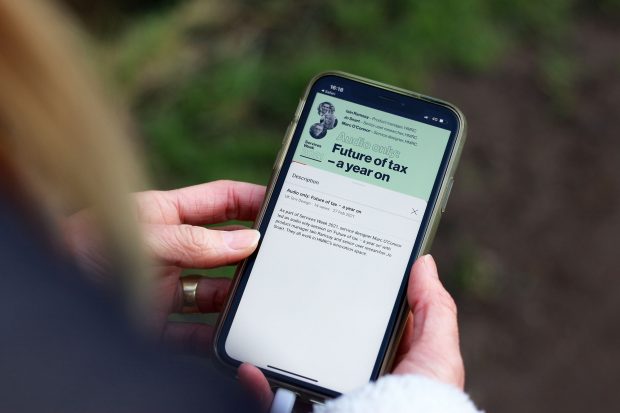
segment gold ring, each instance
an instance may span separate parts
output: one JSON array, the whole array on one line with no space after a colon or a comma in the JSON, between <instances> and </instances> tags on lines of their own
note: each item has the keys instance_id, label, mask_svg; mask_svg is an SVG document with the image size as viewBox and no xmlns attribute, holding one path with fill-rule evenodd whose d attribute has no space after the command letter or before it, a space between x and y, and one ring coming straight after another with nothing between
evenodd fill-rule
<instances>
[{"instance_id":1,"label":"gold ring","mask_svg":"<svg viewBox=\"0 0 620 413\"><path fill-rule=\"evenodd\" d=\"M185 276L180 279L181 284L182 296L182 313L196 313L200 312L197 303L197 290L199 282L202 277L200 276Z\"/></svg>"}]
</instances>

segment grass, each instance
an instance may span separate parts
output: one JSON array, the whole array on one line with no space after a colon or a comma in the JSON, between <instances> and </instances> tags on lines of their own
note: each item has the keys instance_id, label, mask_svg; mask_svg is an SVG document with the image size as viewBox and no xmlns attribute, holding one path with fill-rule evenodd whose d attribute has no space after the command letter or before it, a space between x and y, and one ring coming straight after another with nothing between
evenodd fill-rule
<instances>
[{"instance_id":1,"label":"grass","mask_svg":"<svg viewBox=\"0 0 620 413\"><path fill-rule=\"evenodd\" d=\"M195 183L224 177L263 183L268 179L273 159L284 131L306 82L317 72L328 69L339 69L423 92L437 69L475 73L489 71L519 39L533 36L551 43L562 37L564 17L571 4L568 0L552 0L548 2L474 0L466 2L456 0L383 2L371 0L360 1L353 7L347 2L287 2L269 0L256 7L252 2L230 1L226 6L214 1L187 1L153 15L147 14L136 20L123 32L102 43L103 58L118 85L131 100L147 149L149 163L158 186L170 187ZM553 57L544 68L544 73L562 73L561 80L545 75L554 89L564 89L570 80L570 62Z\"/></svg>"},{"instance_id":2,"label":"grass","mask_svg":"<svg viewBox=\"0 0 620 413\"><path fill-rule=\"evenodd\" d=\"M224 3L211 0L187 0L134 17L129 26L98 41L104 69L131 103L146 149L148 164L157 188L171 188L224 178L266 184L284 132L306 83L315 73L329 69L339 69L425 93L436 72L456 72L470 75L489 73L511 52L524 45L537 51L541 85L555 107L562 112L571 111L573 86L577 72L575 63L564 45L580 3L572 0L549 0L542 2L527 0L434 0L362 0L357 2L265 0L261 2L232 0ZM473 246L460 259L461 271L453 276L459 290L474 290L481 294L494 289L489 276L492 272ZM598 0L591 6L612 14L620 11L620 0Z\"/></svg>"}]
</instances>

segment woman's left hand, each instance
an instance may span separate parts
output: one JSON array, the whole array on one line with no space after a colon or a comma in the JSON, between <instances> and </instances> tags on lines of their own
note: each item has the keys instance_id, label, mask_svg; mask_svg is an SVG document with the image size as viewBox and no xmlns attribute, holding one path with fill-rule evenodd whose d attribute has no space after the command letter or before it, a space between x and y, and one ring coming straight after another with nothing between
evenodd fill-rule
<instances>
[{"instance_id":1,"label":"woman's left hand","mask_svg":"<svg viewBox=\"0 0 620 413\"><path fill-rule=\"evenodd\" d=\"M148 249L159 266L155 299L154 324L160 327L163 341L188 351L203 353L210 351L214 328L203 323L168 322L168 314L182 311L183 299L180 281L182 270L194 268L214 268L234 264L249 256L255 249L259 239L258 231L238 226L220 227L208 229L201 226L221 223L231 220L255 220L263 200L265 191L264 186L232 181L217 181L170 191L149 191L136 194L138 217ZM97 268L104 265L92 238L92 232L88 230L88 213L84 211L69 218L65 226L65 232L72 248L86 265ZM227 278L204 278L198 282L196 301L199 311L205 313L220 311L225 303L230 283Z\"/></svg>"}]
</instances>

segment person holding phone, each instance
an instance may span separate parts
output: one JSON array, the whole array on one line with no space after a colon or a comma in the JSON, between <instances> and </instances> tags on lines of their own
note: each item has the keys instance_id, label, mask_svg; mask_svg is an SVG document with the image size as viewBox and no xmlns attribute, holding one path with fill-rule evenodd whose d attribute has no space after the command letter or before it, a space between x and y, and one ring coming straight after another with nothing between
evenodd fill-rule
<instances>
[{"instance_id":1,"label":"person holding phone","mask_svg":"<svg viewBox=\"0 0 620 413\"><path fill-rule=\"evenodd\" d=\"M191 283L180 276L183 268L215 268L247 258L256 248L260 237L256 230L235 228L207 229L201 226L234 219L253 220L257 215L264 196L264 187L225 180L172 191L148 191L128 197L129 192L145 185L125 131L78 57L66 47L74 41L68 20L47 2L17 0L0 2L0 143L0 221L3 230L0 239L0 261L2 265L0 296L0 410L16 412L51 411L76 412L142 411L163 412L196 410L237 412L262 410L235 383L207 366L172 359L154 345L153 335L184 349L202 352L209 348L213 333L209 326L168 322L168 313L184 311L212 312L221 309L228 290L228 280L203 278ZM476 412L462 389L464 373L459 350L454 303L439 281L432 258L424 256L415 263L407 296L414 313L408 320L392 378L386 377L356 393L315 408L319 411L397 411L388 400L402 396L401 410L426 405L425 411ZM261 371L245 363L238 370L239 379L267 407L272 391ZM68 217L68 212L83 209Z\"/></svg>"},{"instance_id":2,"label":"person holding phone","mask_svg":"<svg viewBox=\"0 0 620 413\"><path fill-rule=\"evenodd\" d=\"M263 201L265 187L245 183L229 181L219 181L171 191L151 191L137 194L136 199L140 222L146 235L148 248L163 268L158 291L158 300L152 325L160 325L163 340L177 349L202 354L210 351L213 338L213 327L203 324L167 322L167 315L172 312L212 312L221 310L230 286L230 280L221 278L201 278L194 286L191 303L183 292L183 281L180 277L181 269L201 267L213 268L246 258L257 245L257 231L233 228L225 232L206 229L199 225L220 223L231 219L254 220ZM384 411L384 407L389 406L391 412L418 412L417 406L427 406L425 412L477 412L463 391L465 375L460 351L456 309L454 301L442 285L432 256L427 255L418 259L412 268L407 297L411 310L398 350L392 375L380 379L378 384L370 384L364 388L314 408L318 412ZM107 264L92 259L101 255L83 246L90 246L87 221L81 212L66 221L65 230L70 239L70 243L84 267L101 268ZM266 412L274 398L271 387L264 375L258 368L246 363L240 366L237 373L242 384Z\"/></svg>"}]
</instances>

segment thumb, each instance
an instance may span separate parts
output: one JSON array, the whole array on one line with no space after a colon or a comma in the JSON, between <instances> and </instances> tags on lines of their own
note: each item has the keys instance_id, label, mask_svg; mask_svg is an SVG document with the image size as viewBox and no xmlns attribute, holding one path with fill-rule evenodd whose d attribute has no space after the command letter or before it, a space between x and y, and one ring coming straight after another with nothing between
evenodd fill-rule
<instances>
[{"instance_id":1,"label":"thumb","mask_svg":"<svg viewBox=\"0 0 620 413\"><path fill-rule=\"evenodd\" d=\"M144 234L147 246L156 259L168 265L173 265L185 268L213 268L238 262L251 254L257 246L260 236L258 231L251 229L246 229L230 231L223 231L184 224L180 225L170 225L152 224L144 227Z\"/></svg>"},{"instance_id":2,"label":"thumb","mask_svg":"<svg viewBox=\"0 0 620 413\"><path fill-rule=\"evenodd\" d=\"M408 288L408 300L413 316L413 332L409 349L394 370L395 374L421 374L458 387L463 389L464 381L464 371L462 358L460 353L456 303L440 282L435 262L429 254L418 259L413 266Z\"/></svg>"},{"instance_id":3,"label":"thumb","mask_svg":"<svg viewBox=\"0 0 620 413\"><path fill-rule=\"evenodd\" d=\"M238 377L243 387L245 387L259 404L259 406L264 411L268 411L273 401L274 396L269 383L263 373L256 367L247 363L242 363L238 369Z\"/></svg>"}]
</instances>

